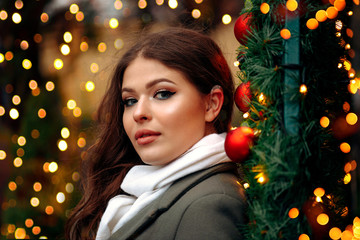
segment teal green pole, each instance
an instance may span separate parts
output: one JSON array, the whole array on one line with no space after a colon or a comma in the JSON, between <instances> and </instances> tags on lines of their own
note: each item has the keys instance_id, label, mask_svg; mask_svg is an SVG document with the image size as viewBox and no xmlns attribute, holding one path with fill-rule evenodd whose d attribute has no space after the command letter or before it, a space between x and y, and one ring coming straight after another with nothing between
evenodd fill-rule
<instances>
[{"instance_id":1,"label":"teal green pole","mask_svg":"<svg viewBox=\"0 0 360 240\"><path fill-rule=\"evenodd\" d=\"M298 134L299 130L299 98L295 97L299 92L300 78L300 17L295 15L290 16L286 15L285 26L291 33L291 37L285 41L285 46L284 44L285 51L283 61L285 71L284 76L284 124L286 132L290 135L294 135Z\"/></svg>"}]
</instances>

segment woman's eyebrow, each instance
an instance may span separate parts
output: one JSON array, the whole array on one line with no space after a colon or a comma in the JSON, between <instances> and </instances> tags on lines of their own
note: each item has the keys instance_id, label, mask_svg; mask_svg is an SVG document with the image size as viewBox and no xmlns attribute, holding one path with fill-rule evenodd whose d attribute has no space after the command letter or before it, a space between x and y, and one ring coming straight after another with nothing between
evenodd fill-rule
<instances>
[{"instance_id":1,"label":"woman's eyebrow","mask_svg":"<svg viewBox=\"0 0 360 240\"><path fill-rule=\"evenodd\" d=\"M176 83L168 79L164 78L159 78L161 79L156 79L150 82L145 85L145 88L148 89L159 83L164 82L166 82L176 85ZM135 90L131 88L125 87L123 88L122 88L121 92L131 92L129 93L135 92Z\"/></svg>"}]
</instances>

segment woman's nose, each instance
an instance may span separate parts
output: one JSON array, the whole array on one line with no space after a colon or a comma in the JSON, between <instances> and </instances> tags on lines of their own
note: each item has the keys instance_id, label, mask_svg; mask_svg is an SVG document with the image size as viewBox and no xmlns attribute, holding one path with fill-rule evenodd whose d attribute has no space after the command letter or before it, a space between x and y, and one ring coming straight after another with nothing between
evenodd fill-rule
<instances>
[{"instance_id":1,"label":"woman's nose","mask_svg":"<svg viewBox=\"0 0 360 240\"><path fill-rule=\"evenodd\" d=\"M148 121L146 120L151 120L151 113L149 103L146 99L139 99L135 106L135 109L133 113L134 120L137 122Z\"/></svg>"}]
</instances>

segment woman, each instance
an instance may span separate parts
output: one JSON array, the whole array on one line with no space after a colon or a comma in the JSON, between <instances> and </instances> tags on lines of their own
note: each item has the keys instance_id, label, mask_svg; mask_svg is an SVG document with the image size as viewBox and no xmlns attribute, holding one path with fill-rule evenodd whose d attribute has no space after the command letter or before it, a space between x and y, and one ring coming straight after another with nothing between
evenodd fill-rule
<instances>
[{"instance_id":1,"label":"woman","mask_svg":"<svg viewBox=\"0 0 360 240\"><path fill-rule=\"evenodd\" d=\"M244 200L243 191L237 181L237 173L235 164L231 163L224 151L224 139L230 125L233 106L233 83L229 68L218 46L208 37L192 30L178 29L170 29L163 32L151 34L142 39L125 54L117 65L109 87L99 108L99 118L102 128L99 139L89 152L85 165L87 166L83 180L84 196L74 210L68 222L66 235L68 239L163 239L241 239L240 225L244 224L243 213Z\"/></svg>"}]
</instances>

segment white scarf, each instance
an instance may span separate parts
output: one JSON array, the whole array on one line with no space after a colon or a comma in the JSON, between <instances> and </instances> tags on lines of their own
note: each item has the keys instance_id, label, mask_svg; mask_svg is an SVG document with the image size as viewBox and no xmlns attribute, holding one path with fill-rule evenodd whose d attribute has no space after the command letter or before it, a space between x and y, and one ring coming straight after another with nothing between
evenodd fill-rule
<instances>
[{"instance_id":1,"label":"white scarf","mask_svg":"<svg viewBox=\"0 0 360 240\"><path fill-rule=\"evenodd\" d=\"M211 134L204 137L187 151L169 164L160 166L138 165L131 168L125 177L121 185L121 189L132 196L118 195L110 199L106 209L101 219L97 233L96 239L99 240L107 239L115 232L123 226L126 222L132 218L142 209L165 192L173 182L185 176L195 172L215 165L221 163L230 161L224 150L224 144L226 133L220 134Z\"/></svg>"}]
</instances>

